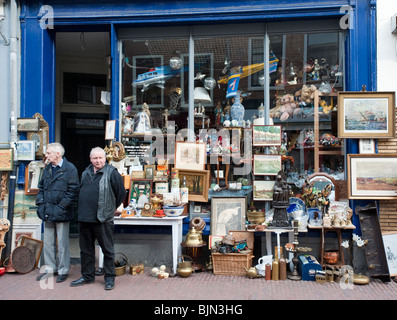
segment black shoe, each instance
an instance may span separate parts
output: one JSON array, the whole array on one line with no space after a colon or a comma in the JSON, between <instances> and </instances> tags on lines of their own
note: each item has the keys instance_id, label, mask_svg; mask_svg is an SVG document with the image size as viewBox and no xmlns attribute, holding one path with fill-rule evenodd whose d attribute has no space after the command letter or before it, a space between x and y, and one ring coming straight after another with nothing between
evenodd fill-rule
<instances>
[{"instance_id":1,"label":"black shoe","mask_svg":"<svg viewBox=\"0 0 397 320\"><path fill-rule=\"evenodd\" d=\"M38 276L37 276L36 280L38 281L47 279L53 276L58 274L57 272L53 273L48 271L49 270L45 270L44 273L43 273Z\"/></svg>"},{"instance_id":2,"label":"black shoe","mask_svg":"<svg viewBox=\"0 0 397 320\"><path fill-rule=\"evenodd\" d=\"M66 280L68 276L68 274L61 274L63 275L58 275L58 278L57 276L56 282L58 283L62 282Z\"/></svg>"},{"instance_id":3,"label":"black shoe","mask_svg":"<svg viewBox=\"0 0 397 320\"><path fill-rule=\"evenodd\" d=\"M93 283L96 281L94 280L86 280L82 277L78 279L72 282L71 282L70 286L73 287L81 286L81 285Z\"/></svg>"},{"instance_id":4,"label":"black shoe","mask_svg":"<svg viewBox=\"0 0 397 320\"><path fill-rule=\"evenodd\" d=\"M112 290L114 287L114 279L106 279L105 282L105 290Z\"/></svg>"}]
</instances>

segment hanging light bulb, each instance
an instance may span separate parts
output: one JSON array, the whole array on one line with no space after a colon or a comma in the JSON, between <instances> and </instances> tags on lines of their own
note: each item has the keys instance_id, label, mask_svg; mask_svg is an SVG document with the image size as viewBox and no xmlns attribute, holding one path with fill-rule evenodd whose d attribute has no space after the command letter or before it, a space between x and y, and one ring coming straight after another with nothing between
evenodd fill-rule
<instances>
[{"instance_id":1,"label":"hanging light bulb","mask_svg":"<svg viewBox=\"0 0 397 320\"><path fill-rule=\"evenodd\" d=\"M170 66L173 70L177 70L181 69L182 65L182 60L178 57L172 57L170 60Z\"/></svg>"},{"instance_id":2,"label":"hanging light bulb","mask_svg":"<svg viewBox=\"0 0 397 320\"><path fill-rule=\"evenodd\" d=\"M204 83L204 87L208 90L212 90L216 85L216 81L215 79L211 77L207 77L206 79L205 77Z\"/></svg>"}]
</instances>

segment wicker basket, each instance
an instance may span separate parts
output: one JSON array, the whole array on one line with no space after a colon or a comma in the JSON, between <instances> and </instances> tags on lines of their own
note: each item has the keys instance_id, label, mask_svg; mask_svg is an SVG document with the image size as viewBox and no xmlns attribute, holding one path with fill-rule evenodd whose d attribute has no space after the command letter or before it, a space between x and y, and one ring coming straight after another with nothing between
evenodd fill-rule
<instances>
[{"instance_id":1,"label":"wicker basket","mask_svg":"<svg viewBox=\"0 0 397 320\"><path fill-rule=\"evenodd\" d=\"M246 275L246 270L252 266L252 258L254 257L251 253L247 254L235 253L224 254L220 253L212 253L213 269L213 273L216 275L229 275L242 276Z\"/></svg>"},{"instance_id":2,"label":"wicker basket","mask_svg":"<svg viewBox=\"0 0 397 320\"><path fill-rule=\"evenodd\" d=\"M230 231L229 234L233 235L236 241L247 240L248 247L251 251L247 254L239 253L231 253L227 254L217 253L212 253L213 271L214 275L225 275L246 276L246 270L252 266L253 251L254 237L252 232L242 231Z\"/></svg>"}]
</instances>

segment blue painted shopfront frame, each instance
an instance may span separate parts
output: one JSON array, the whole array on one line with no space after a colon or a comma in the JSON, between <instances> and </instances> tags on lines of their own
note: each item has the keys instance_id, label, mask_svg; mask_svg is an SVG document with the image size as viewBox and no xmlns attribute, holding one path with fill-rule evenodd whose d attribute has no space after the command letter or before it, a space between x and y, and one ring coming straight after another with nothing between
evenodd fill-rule
<instances>
[{"instance_id":1,"label":"blue painted shopfront frame","mask_svg":"<svg viewBox=\"0 0 397 320\"><path fill-rule=\"evenodd\" d=\"M37 112L41 113L50 125L49 139L54 142L55 132L55 36L57 31L106 31L110 32L111 46L112 70L110 119L119 119L119 56L118 51L119 43L117 33L118 28L152 26L181 26L203 24L289 21L297 20L338 19L346 23L346 14L350 13L345 46L345 91L360 91L364 84L368 91L376 91L376 0L295 1L291 0L246 1L212 0L204 2L192 0L174 1L118 1L89 0L83 1L62 1L52 0L47 1L21 0L21 102L20 117L30 117ZM40 25L40 21L49 22L47 14L40 14L40 8L44 5L51 6L54 16L50 25L43 29ZM346 142L346 153L358 153L358 140L349 138ZM353 211L356 205L365 205L364 201L350 201ZM358 226L358 221L352 221Z\"/></svg>"}]
</instances>

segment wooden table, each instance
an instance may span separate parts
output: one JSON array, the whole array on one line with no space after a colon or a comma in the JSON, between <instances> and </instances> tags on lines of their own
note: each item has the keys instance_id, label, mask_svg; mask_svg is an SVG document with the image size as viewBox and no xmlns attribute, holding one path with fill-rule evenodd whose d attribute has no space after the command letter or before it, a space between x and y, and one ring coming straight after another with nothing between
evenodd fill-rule
<instances>
[{"instance_id":1,"label":"wooden table","mask_svg":"<svg viewBox=\"0 0 397 320\"><path fill-rule=\"evenodd\" d=\"M114 225L131 225L160 226L171 226L172 230L172 242L173 272L176 273L177 271L177 262L178 258L182 253L181 245L182 241L182 235L183 219L188 216L179 216L175 217L165 217L161 218L151 217L132 217L126 218L114 217Z\"/></svg>"}]
</instances>

